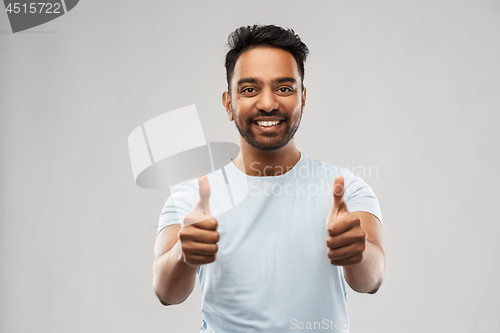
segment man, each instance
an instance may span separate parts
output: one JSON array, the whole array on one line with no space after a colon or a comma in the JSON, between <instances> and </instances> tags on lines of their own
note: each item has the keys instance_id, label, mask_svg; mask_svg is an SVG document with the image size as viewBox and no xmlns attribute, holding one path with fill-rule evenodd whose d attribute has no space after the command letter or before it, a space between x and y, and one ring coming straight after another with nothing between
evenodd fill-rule
<instances>
[{"instance_id":1,"label":"man","mask_svg":"<svg viewBox=\"0 0 500 333\"><path fill-rule=\"evenodd\" d=\"M308 157L296 149L294 135L299 126L306 100L306 90L303 85L304 63L308 53L307 47L293 31L274 26L254 26L238 28L229 37L230 50L225 58L228 91L223 93L222 100L230 121L234 121L240 135L240 154L210 174L178 185L173 191L162 212L156 244L153 271L154 291L163 305L180 304L192 291L198 274L202 293L202 332L285 332L297 329L349 331L344 280L355 292L375 293L382 283L385 266L380 211L377 199L369 186L346 170ZM238 198L228 209L228 201Z\"/></svg>"}]
</instances>

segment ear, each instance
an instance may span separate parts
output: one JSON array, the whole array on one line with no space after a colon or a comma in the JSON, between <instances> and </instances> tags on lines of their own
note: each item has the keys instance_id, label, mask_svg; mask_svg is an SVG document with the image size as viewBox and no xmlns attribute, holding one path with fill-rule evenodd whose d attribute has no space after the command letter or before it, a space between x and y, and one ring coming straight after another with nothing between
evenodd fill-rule
<instances>
[{"instance_id":1,"label":"ear","mask_svg":"<svg viewBox=\"0 0 500 333\"><path fill-rule=\"evenodd\" d=\"M306 104L306 88L303 88L301 99L302 105L302 110L303 110Z\"/></svg>"},{"instance_id":2,"label":"ear","mask_svg":"<svg viewBox=\"0 0 500 333\"><path fill-rule=\"evenodd\" d=\"M226 112L230 121L233 121L233 118L231 110L231 98L230 94L226 91L227 92L223 92L222 97L222 103L226 110Z\"/></svg>"}]
</instances>

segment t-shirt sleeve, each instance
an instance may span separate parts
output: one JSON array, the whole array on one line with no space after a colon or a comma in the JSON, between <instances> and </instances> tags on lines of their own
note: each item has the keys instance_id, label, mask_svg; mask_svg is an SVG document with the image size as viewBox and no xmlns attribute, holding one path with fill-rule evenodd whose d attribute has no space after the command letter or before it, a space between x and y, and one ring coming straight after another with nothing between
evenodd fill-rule
<instances>
[{"instance_id":1,"label":"t-shirt sleeve","mask_svg":"<svg viewBox=\"0 0 500 333\"><path fill-rule=\"evenodd\" d=\"M185 182L176 186L167 200L159 217L159 223L157 232L157 236L161 230L166 227L173 224L181 224L187 214L192 212L198 199L197 195L197 191L189 182Z\"/></svg>"},{"instance_id":2,"label":"t-shirt sleeve","mask_svg":"<svg viewBox=\"0 0 500 333\"><path fill-rule=\"evenodd\" d=\"M369 212L374 215L382 222L382 218L380 206L377 198L371 187L362 179L353 175L349 170L344 170L343 174L345 183L344 182L345 188L344 198L350 212L361 211Z\"/></svg>"}]
</instances>

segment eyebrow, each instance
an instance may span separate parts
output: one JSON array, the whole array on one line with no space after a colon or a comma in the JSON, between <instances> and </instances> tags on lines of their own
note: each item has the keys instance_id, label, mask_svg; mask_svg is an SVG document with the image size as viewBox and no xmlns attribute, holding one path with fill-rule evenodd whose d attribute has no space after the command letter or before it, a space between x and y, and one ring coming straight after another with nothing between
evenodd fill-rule
<instances>
[{"instance_id":1,"label":"eyebrow","mask_svg":"<svg viewBox=\"0 0 500 333\"><path fill-rule=\"evenodd\" d=\"M239 80L238 79L237 86L239 86L245 83L261 83L261 81L256 79L257 78L250 77L248 78L243 78Z\"/></svg>"},{"instance_id":2,"label":"eyebrow","mask_svg":"<svg viewBox=\"0 0 500 333\"><path fill-rule=\"evenodd\" d=\"M297 82L294 78L290 77L280 77L282 78L278 78L274 80L273 79L273 83L284 83L288 82L291 83L295 83Z\"/></svg>"},{"instance_id":3,"label":"eyebrow","mask_svg":"<svg viewBox=\"0 0 500 333\"><path fill-rule=\"evenodd\" d=\"M243 78L237 81L237 87L245 83L261 83L263 82L253 77L249 77L247 78ZM273 80L272 83L287 83L285 82L294 83L294 85L297 81L294 78L290 77L281 77Z\"/></svg>"}]
</instances>

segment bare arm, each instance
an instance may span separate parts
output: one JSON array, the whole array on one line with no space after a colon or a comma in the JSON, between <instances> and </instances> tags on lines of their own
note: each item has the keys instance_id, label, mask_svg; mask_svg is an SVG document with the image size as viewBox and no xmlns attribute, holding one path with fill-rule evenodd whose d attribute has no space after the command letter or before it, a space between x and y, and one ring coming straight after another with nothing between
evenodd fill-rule
<instances>
[{"instance_id":1,"label":"bare arm","mask_svg":"<svg viewBox=\"0 0 500 333\"><path fill-rule=\"evenodd\" d=\"M344 274L346 281L353 290L362 293L367 293L374 294L379 288L383 281L385 273L385 259L382 229L380 221L373 215L367 212L352 212L360 218L362 227L366 233L366 243L361 262L351 266L344 266Z\"/></svg>"},{"instance_id":2,"label":"bare arm","mask_svg":"<svg viewBox=\"0 0 500 333\"><path fill-rule=\"evenodd\" d=\"M204 176L199 178L199 185L200 199L191 213L184 218L183 225L177 224L168 226L161 230L156 240L154 249L155 259L153 265L153 285L154 291L160 301L164 305L181 304L191 293L195 284L197 270L200 265L207 264L215 261L218 248L217 244L220 236L217 231L218 221L211 216L209 203L210 189L208 178Z\"/></svg>"},{"instance_id":3,"label":"bare arm","mask_svg":"<svg viewBox=\"0 0 500 333\"><path fill-rule=\"evenodd\" d=\"M184 262L182 254L182 250L178 235L181 228L180 224L174 224L161 230L156 240L154 250L155 259L153 265L153 285L154 291L160 302L164 305L169 305L182 303L190 294L194 288L197 268L191 266Z\"/></svg>"},{"instance_id":4,"label":"bare arm","mask_svg":"<svg viewBox=\"0 0 500 333\"><path fill-rule=\"evenodd\" d=\"M383 236L380 222L373 214L366 212L349 212L346 204L343 200L344 184L344 180L342 176L336 176L334 184L334 201L332 209L327 219L327 226L328 234L327 238L328 256L333 265L343 266L346 281L353 290L362 293L375 293L381 285L384 277L385 269L385 260Z\"/></svg>"}]
</instances>

